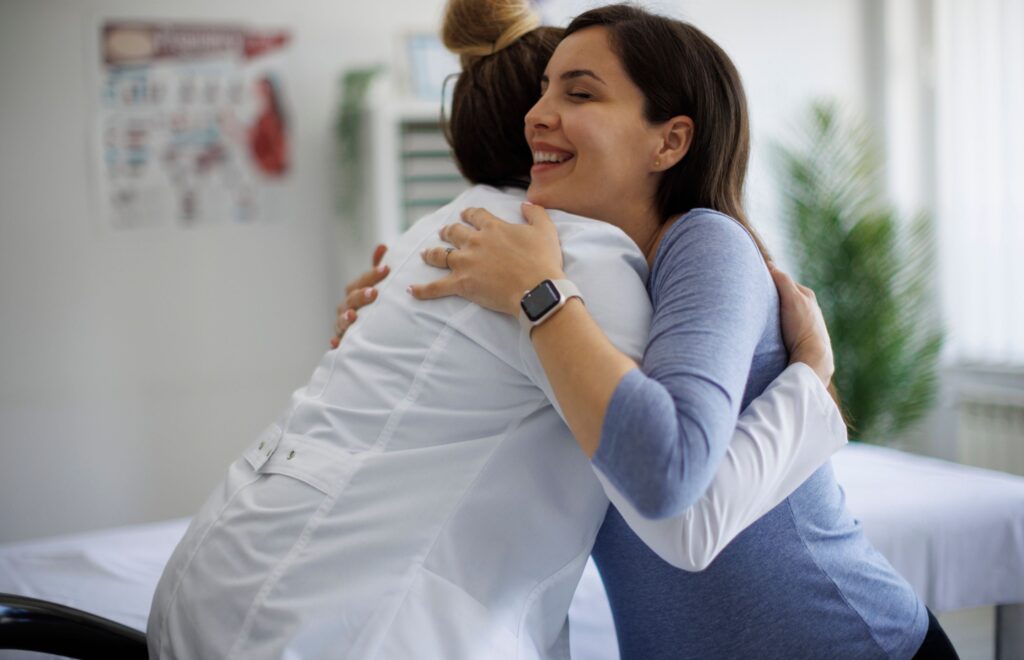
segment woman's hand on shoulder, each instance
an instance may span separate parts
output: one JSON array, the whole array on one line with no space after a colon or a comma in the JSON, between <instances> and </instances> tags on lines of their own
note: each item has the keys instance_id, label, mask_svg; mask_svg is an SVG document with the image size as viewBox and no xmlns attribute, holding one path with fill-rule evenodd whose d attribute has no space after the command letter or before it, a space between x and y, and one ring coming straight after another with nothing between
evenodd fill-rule
<instances>
[{"instance_id":1,"label":"woman's hand on shoulder","mask_svg":"<svg viewBox=\"0 0 1024 660\"><path fill-rule=\"evenodd\" d=\"M515 224L504 221L482 208L469 208L462 212L463 223L447 225L440 230L440 237L451 246L426 249L422 254L424 261L433 266L450 270L449 274L433 282L411 286L408 291L415 297L424 300L456 295L493 310L518 316L522 295L544 280L564 278L561 248L556 228L546 211L540 206L524 203L521 209L527 224Z\"/></svg>"},{"instance_id":2,"label":"woman's hand on shoulder","mask_svg":"<svg viewBox=\"0 0 1024 660\"><path fill-rule=\"evenodd\" d=\"M834 372L834 361L830 339L822 313L813 290L796 282L788 275L769 262L768 266L779 293L782 331L785 344L790 356L790 363L803 362L812 368L827 388Z\"/></svg>"},{"instance_id":3,"label":"woman's hand on shoulder","mask_svg":"<svg viewBox=\"0 0 1024 660\"><path fill-rule=\"evenodd\" d=\"M380 264L387 249L386 245L380 244L375 247L372 257L372 268L360 275L346 286L346 299L337 307L336 333L330 342L331 348L337 348L345 332L358 318L357 310L375 301L377 296L375 285L382 281L389 273L389 266Z\"/></svg>"}]
</instances>

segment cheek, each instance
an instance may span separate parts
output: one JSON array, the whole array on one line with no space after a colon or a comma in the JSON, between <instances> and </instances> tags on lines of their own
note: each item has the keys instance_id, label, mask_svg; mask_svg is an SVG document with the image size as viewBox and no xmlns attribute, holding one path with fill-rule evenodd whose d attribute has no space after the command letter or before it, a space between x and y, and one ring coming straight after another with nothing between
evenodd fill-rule
<instances>
[{"instance_id":1,"label":"cheek","mask_svg":"<svg viewBox=\"0 0 1024 660\"><path fill-rule=\"evenodd\" d=\"M594 138L592 156L587 164L590 178L594 180L596 190L600 190L605 196L620 196L627 193L644 175L646 171L643 165L645 158L643 150L638 147L640 143L632 133L624 133L614 134L606 132Z\"/></svg>"},{"instance_id":2,"label":"cheek","mask_svg":"<svg viewBox=\"0 0 1024 660\"><path fill-rule=\"evenodd\" d=\"M597 118L587 124L580 132L579 140L587 145L591 165L602 168L605 176L617 178L634 170L646 157L646 145L648 141L646 134L633 128L637 119L630 117L613 116Z\"/></svg>"}]
</instances>

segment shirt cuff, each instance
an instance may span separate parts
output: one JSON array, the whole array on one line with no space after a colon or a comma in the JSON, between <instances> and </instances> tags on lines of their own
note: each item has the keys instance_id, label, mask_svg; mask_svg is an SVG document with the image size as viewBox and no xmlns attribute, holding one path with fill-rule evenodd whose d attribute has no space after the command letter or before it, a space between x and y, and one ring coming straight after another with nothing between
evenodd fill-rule
<instances>
[{"instance_id":1,"label":"shirt cuff","mask_svg":"<svg viewBox=\"0 0 1024 660\"><path fill-rule=\"evenodd\" d=\"M824 418L829 432L829 438L835 440L837 449L848 443L847 426L837 405L826 387L813 369L804 362L796 362L789 365L783 373L790 372L805 386Z\"/></svg>"}]
</instances>

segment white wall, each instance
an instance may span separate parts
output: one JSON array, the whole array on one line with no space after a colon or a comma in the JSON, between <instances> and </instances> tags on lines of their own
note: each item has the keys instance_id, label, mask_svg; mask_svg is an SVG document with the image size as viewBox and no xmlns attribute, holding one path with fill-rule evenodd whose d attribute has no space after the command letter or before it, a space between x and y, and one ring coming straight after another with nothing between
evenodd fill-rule
<instances>
[{"instance_id":1,"label":"white wall","mask_svg":"<svg viewBox=\"0 0 1024 660\"><path fill-rule=\"evenodd\" d=\"M0 541L183 515L193 511L243 445L282 409L291 390L303 383L328 342L347 264L338 263L344 240L334 213L332 124L339 74L344 67L391 58L392 33L405 27L435 25L443 4L437 0L374 3L332 0L295 2L111 0L48 0L0 3L0 411ZM112 231L94 213L90 177L91 102L97 92L86 77L96 19L147 17L213 19L291 27L295 40L286 86L295 133L293 201L287 216L270 225Z\"/></svg>"},{"instance_id":2,"label":"white wall","mask_svg":"<svg viewBox=\"0 0 1024 660\"><path fill-rule=\"evenodd\" d=\"M409 0L369 3L341 0L289 2L116 0L3 2L0 6L0 446L0 541L183 515L194 510L242 446L285 405L290 390L302 384L327 342L344 276L361 268L365 245L350 245L345 227L334 217L332 123L338 75L344 67L389 59L396 31L435 24L443 0ZM224 226L186 230L158 229L114 233L93 216L89 183L92 88L84 76L95 18L159 18L239 20L290 27L296 38L287 85L295 132L294 204L278 223L260 227ZM864 86L861 0L777 0L696 0L681 4L683 14L718 39L736 61L747 85L753 117L754 145L750 192L752 218L776 247L777 200L770 186L767 148L812 98L831 94L858 106Z\"/></svg>"}]
</instances>

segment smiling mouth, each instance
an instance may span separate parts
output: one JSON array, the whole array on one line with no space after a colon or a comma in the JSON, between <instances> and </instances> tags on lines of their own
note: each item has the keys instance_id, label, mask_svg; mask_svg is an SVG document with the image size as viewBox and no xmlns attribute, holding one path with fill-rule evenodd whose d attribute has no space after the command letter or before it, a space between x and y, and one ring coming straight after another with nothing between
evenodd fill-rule
<instances>
[{"instance_id":1,"label":"smiling mouth","mask_svg":"<svg viewBox=\"0 0 1024 660\"><path fill-rule=\"evenodd\" d=\"M573 158L573 154L565 152L559 152L536 150L532 152L534 164L531 170L532 173L543 172L557 167Z\"/></svg>"},{"instance_id":2,"label":"smiling mouth","mask_svg":"<svg viewBox=\"0 0 1024 660\"><path fill-rule=\"evenodd\" d=\"M572 154L561 152L538 151L533 151L534 164L552 162L559 163L572 158Z\"/></svg>"}]
</instances>

